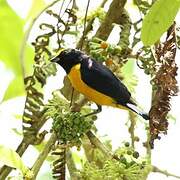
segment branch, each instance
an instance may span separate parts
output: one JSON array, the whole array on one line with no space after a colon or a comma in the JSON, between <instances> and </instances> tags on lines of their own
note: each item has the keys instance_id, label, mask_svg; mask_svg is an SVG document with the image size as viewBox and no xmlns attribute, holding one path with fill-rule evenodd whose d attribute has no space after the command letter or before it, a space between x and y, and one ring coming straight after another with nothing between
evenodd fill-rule
<instances>
[{"instance_id":1,"label":"branch","mask_svg":"<svg viewBox=\"0 0 180 180\"><path fill-rule=\"evenodd\" d=\"M93 24L95 19L95 17L93 17L93 18L89 20L87 25L85 29L84 28L83 37L82 35L79 41L76 46L77 49L80 49L82 42L83 44L84 38L92 29ZM103 0L103 1L99 7L102 8L103 8L107 1L108 0Z\"/></svg>"},{"instance_id":2,"label":"branch","mask_svg":"<svg viewBox=\"0 0 180 180\"><path fill-rule=\"evenodd\" d=\"M18 153L21 157L27 149L29 145L36 141L34 136L31 136L27 138L24 137L16 150L17 154ZM12 169L11 167L4 165L0 170L0 179L2 179L2 180L6 178L11 171ZM39 131L46 121L47 119L44 117L43 116L41 120L40 120L36 126L37 132Z\"/></svg>"},{"instance_id":3,"label":"branch","mask_svg":"<svg viewBox=\"0 0 180 180\"><path fill-rule=\"evenodd\" d=\"M169 176L174 177L178 179L180 179L180 176L178 176L168 172L167 170L162 170L155 166L152 166L152 172L159 173L160 173L168 177Z\"/></svg>"},{"instance_id":4,"label":"branch","mask_svg":"<svg viewBox=\"0 0 180 180\"><path fill-rule=\"evenodd\" d=\"M88 33L84 31L88 29L86 29L87 15L90 2L90 0L87 0L87 5L85 13L84 21L84 25L83 30L84 28L83 33L81 38L84 40L86 34ZM83 44L84 41L81 41L81 44L79 44L79 49L82 50ZM93 18L92 20L92 24L94 22Z\"/></svg>"},{"instance_id":5,"label":"branch","mask_svg":"<svg viewBox=\"0 0 180 180\"><path fill-rule=\"evenodd\" d=\"M57 134L53 133L52 134L48 141L43 150L39 155L37 159L32 168L33 174L33 179L35 179L43 163L51 150L53 145L54 145L57 139L56 135Z\"/></svg>"},{"instance_id":6,"label":"branch","mask_svg":"<svg viewBox=\"0 0 180 180\"><path fill-rule=\"evenodd\" d=\"M107 40L107 39L113 28L113 23L114 23L118 22L121 17L124 10L124 7L126 3L126 0L113 0L113 2L112 2L108 11L104 20L104 22L102 22L99 28L96 33L95 37L97 37L103 40Z\"/></svg>"},{"instance_id":7,"label":"branch","mask_svg":"<svg viewBox=\"0 0 180 180\"><path fill-rule=\"evenodd\" d=\"M73 103L73 105L71 109L71 111L75 112L79 112L81 110L81 106L82 108L88 101L88 99L83 96L81 97L80 97L78 101Z\"/></svg>"},{"instance_id":8,"label":"branch","mask_svg":"<svg viewBox=\"0 0 180 180\"><path fill-rule=\"evenodd\" d=\"M86 27L86 28L83 33L84 35L83 37L82 35L78 43L77 44L76 48L79 49L80 49L82 44L85 39L83 38L92 30L92 26L94 22L95 18L91 18L93 19L90 19Z\"/></svg>"},{"instance_id":9,"label":"branch","mask_svg":"<svg viewBox=\"0 0 180 180\"><path fill-rule=\"evenodd\" d=\"M106 3L108 0L103 0L100 6L100 7L104 7Z\"/></svg>"},{"instance_id":10,"label":"branch","mask_svg":"<svg viewBox=\"0 0 180 180\"><path fill-rule=\"evenodd\" d=\"M91 143L100 150L108 157L106 158L113 159L119 160L120 159L109 150L105 147L103 143L101 143L99 139L90 131L89 130L86 134L88 137ZM155 166L152 166L152 172L159 173L160 173L164 175L174 177L180 179L180 176L175 175L171 173L166 170L162 170Z\"/></svg>"},{"instance_id":11,"label":"branch","mask_svg":"<svg viewBox=\"0 0 180 180\"><path fill-rule=\"evenodd\" d=\"M119 160L119 158L115 155L100 141L92 132L93 131L88 131L86 134L92 144L100 150L103 152L101 153L103 153L108 157L106 158L113 159Z\"/></svg>"},{"instance_id":12,"label":"branch","mask_svg":"<svg viewBox=\"0 0 180 180\"><path fill-rule=\"evenodd\" d=\"M68 152L67 150L66 158L67 160L66 161L70 176L72 180L76 180L80 179L80 178L77 172L78 171L75 164L74 160L72 156L72 152L69 150Z\"/></svg>"}]
</instances>

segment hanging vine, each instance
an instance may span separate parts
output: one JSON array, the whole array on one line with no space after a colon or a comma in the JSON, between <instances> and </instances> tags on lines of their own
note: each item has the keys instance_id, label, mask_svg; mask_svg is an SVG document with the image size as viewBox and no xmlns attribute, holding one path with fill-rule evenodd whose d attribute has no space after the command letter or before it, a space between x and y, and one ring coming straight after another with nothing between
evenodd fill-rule
<instances>
[{"instance_id":1,"label":"hanging vine","mask_svg":"<svg viewBox=\"0 0 180 180\"><path fill-rule=\"evenodd\" d=\"M177 49L176 45L175 22L169 29L167 32L167 36L165 42L163 43L157 44L155 50L156 66L156 74L154 78L153 77L152 82L155 88L156 88L155 93L153 100L152 107L150 111L150 127L151 139L150 143L153 148L155 138L156 139L160 139L159 133L163 133L167 135L168 123L167 117L168 113L171 109L170 101L172 96L176 96L178 92L177 82L176 78L177 74L177 66L175 62L176 53L176 49Z\"/></svg>"}]
</instances>

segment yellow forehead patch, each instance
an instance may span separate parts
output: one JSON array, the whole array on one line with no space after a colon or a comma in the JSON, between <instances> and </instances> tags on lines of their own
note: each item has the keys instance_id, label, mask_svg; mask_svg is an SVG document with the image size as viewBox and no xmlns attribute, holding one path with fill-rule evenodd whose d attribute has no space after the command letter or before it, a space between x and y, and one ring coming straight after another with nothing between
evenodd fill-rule
<instances>
[{"instance_id":1,"label":"yellow forehead patch","mask_svg":"<svg viewBox=\"0 0 180 180\"><path fill-rule=\"evenodd\" d=\"M58 55L66 49L63 48L61 48L57 50L57 53Z\"/></svg>"}]
</instances>

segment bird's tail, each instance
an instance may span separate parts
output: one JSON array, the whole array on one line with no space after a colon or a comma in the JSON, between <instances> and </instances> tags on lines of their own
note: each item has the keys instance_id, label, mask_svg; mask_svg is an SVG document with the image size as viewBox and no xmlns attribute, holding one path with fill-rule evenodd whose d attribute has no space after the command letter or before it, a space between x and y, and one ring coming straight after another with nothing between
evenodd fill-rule
<instances>
[{"instance_id":1,"label":"bird's tail","mask_svg":"<svg viewBox=\"0 0 180 180\"><path fill-rule=\"evenodd\" d=\"M126 107L136 113L141 116L146 120L149 120L149 115L146 113L140 110L135 104L128 103L127 102Z\"/></svg>"}]
</instances>

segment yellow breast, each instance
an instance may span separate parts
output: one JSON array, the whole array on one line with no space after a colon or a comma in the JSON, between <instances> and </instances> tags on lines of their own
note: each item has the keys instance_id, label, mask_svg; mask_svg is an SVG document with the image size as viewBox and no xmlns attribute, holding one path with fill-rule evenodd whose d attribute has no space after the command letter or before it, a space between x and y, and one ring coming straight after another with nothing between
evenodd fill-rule
<instances>
[{"instance_id":1,"label":"yellow breast","mask_svg":"<svg viewBox=\"0 0 180 180\"><path fill-rule=\"evenodd\" d=\"M78 64L73 67L68 75L69 78L71 82L73 87L79 92L83 94L90 100L100 105L105 105L117 107L117 106L112 98L101 93L93 89L87 85L81 80L80 65L81 64Z\"/></svg>"}]
</instances>

